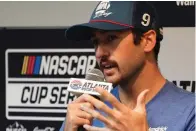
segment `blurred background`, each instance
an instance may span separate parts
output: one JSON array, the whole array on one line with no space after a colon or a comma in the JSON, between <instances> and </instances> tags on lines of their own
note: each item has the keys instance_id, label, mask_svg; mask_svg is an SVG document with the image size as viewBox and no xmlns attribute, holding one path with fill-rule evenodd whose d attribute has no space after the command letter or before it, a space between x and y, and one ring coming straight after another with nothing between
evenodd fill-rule
<instances>
[{"instance_id":1,"label":"blurred background","mask_svg":"<svg viewBox=\"0 0 196 131\"><path fill-rule=\"evenodd\" d=\"M0 1L0 40L1 46L0 50L2 63L1 70L1 86L0 90L1 100L1 113L0 122L3 123L0 130L13 131L14 129L22 131L58 131L66 115L67 104L71 102L76 97L66 91L70 77L76 77L83 78L87 70L96 66L96 61L94 55L94 49L89 41L81 41L77 42L69 41L64 37L65 30L70 26L74 24L83 23L88 21L93 10L98 2L94 1L78 2L60 1L62 2L52 2L40 1L28 2ZM158 12L163 28L164 38L161 44L159 59L159 66L161 71L166 78L182 88L191 92L195 92L195 1L186 1L156 2L155 0L154 4Z\"/></svg>"}]
</instances>

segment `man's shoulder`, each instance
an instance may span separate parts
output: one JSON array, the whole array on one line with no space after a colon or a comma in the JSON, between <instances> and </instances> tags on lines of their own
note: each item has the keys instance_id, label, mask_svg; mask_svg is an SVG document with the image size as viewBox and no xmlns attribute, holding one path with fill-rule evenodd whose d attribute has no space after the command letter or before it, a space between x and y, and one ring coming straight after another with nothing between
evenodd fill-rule
<instances>
[{"instance_id":1,"label":"man's shoulder","mask_svg":"<svg viewBox=\"0 0 196 131\"><path fill-rule=\"evenodd\" d=\"M169 81L168 81L163 88L158 97L155 101L156 101L151 108L155 108L155 106L157 110L157 108L161 108L160 110L165 113L168 114L175 114L184 117L182 116L187 117L192 114L193 115L194 115L195 105L195 93L190 92L183 89L177 86L173 83ZM158 104L158 107L157 106Z\"/></svg>"},{"instance_id":2,"label":"man's shoulder","mask_svg":"<svg viewBox=\"0 0 196 131\"><path fill-rule=\"evenodd\" d=\"M161 90L155 97L147 106L148 120L150 127L158 127L162 125L168 128L168 130L174 131L185 130L189 131L194 126L195 108L195 94L191 92L185 90L177 86L173 83L169 81L167 81L167 82ZM178 123L178 125L175 124Z\"/></svg>"},{"instance_id":3,"label":"man's shoulder","mask_svg":"<svg viewBox=\"0 0 196 131\"><path fill-rule=\"evenodd\" d=\"M188 91L177 86L173 83L169 81L168 80L166 87L167 85L166 89L167 88L166 92L168 93L166 95L169 99L170 97L170 100L174 102L174 101L178 102L177 101L179 102L180 105L180 103L184 105L185 103L190 104L190 103L195 104L195 93Z\"/></svg>"},{"instance_id":4,"label":"man's shoulder","mask_svg":"<svg viewBox=\"0 0 196 131\"><path fill-rule=\"evenodd\" d=\"M189 102L187 103L193 102L194 104L195 100L195 93L188 91L185 90L177 86L172 82L167 80L166 84L164 86L161 90L157 95L158 97L162 97L160 98L167 101L168 100L172 102L176 101L180 101L180 103ZM119 88L117 85L116 87L112 89L110 93L116 97L117 98L119 97L118 88Z\"/></svg>"}]
</instances>

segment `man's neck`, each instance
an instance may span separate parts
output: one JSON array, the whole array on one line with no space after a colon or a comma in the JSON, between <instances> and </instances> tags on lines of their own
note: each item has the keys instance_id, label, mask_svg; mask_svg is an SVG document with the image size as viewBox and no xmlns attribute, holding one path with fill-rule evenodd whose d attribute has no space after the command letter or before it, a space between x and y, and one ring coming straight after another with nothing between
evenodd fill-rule
<instances>
[{"instance_id":1,"label":"man's neck","mask_svg":"<svg viewBox=\"0 0 196 131\"><path fill-rule=\"evenodd\" d=\"M157 66L157 65L151 63L147 63L140 73L135 77L138 77L133 79L126 85L121 86L120 84L121 88L119 88L119 96L122 103L130 107L130 108L134 108L136 106L137 98L140 93L146 89L149 89L149 91L147 95L146 94L146 98L145 102L148 103L160 90L164 85L166 81L162 75L161 74Z\"/></svg>"}]
</instances>

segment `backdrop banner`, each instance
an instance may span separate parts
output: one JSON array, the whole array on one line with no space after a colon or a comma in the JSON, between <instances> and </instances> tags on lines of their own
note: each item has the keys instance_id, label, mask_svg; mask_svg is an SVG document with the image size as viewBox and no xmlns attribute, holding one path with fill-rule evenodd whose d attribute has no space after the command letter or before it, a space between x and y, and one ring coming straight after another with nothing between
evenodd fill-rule
<instances>
[{"instance_id":1,"label":"backdrop banner","mask_svg":"<svg viewBox=\"0 0 196 131\"><path fill-rule=\"evenodd\" d=\"M84 78L86 73L89 69L97 67L93 45L88 41L83 41L75 42L67 40L64 36L66 29L62 28L51 28L45 29L39 28L31 29L27 27L23 28L12 29L5 27L0 30L1 50L2 61L3 59L5 61L1 70L1 99L3 107L3 111L0 120L3 124L0 130L13 131L58 131L66 116L67 105L77 97L67 91L67 86L70 78ZM160 69L164 76L169 80L175 83L180 88L182 88L191 92L195 92L195 45L195 2L189 1L180 1L176 2L154 2L163 25L164 39L161 43L161 47L158 61Z\"/></svg>"}]
</instances>

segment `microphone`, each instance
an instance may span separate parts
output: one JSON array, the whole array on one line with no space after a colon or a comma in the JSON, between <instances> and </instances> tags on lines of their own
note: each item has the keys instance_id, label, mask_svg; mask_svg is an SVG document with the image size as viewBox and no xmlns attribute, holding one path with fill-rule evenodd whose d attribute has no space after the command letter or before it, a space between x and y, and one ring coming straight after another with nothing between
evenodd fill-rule
<instances>
[{"instance_id":1,"label":"microphone","mask_svg":"<svg viewBox=\"0 0 196 131\"><path fill-rule=\"evenodd\" d=\"M99 99L100 94L94 90L98 86L103 88L104 89L109 92L112 90L112 83L109 83L105 82L105 79L103 73L98 69L94 68L94 69L89 70L85 76L85 79L73 78L71 78L68 86L67 90L77 96L79 96L85 93L93 96L98 99ZM82 125L78 129L78 131L85 131L85 130Z\"/></svg>"},{"instance_id":2,"label":"microphone","mask_svg":"<svg viewBox=\"0 0 196 131\"><path fill-rule=\"evenodd\" d=\"M85 93L86 94L93 95L91 96L99 97L100 95L99 93L94 90L97 87L101 87L107 91L110 92L112 89L112 83L109 83L105 81L103 73L98 69L92 69L88 71L85 77L85 79L77 78L70 78L70 79L67 90L77 96L79 96Z\"/></svg>"}]
</instances>

